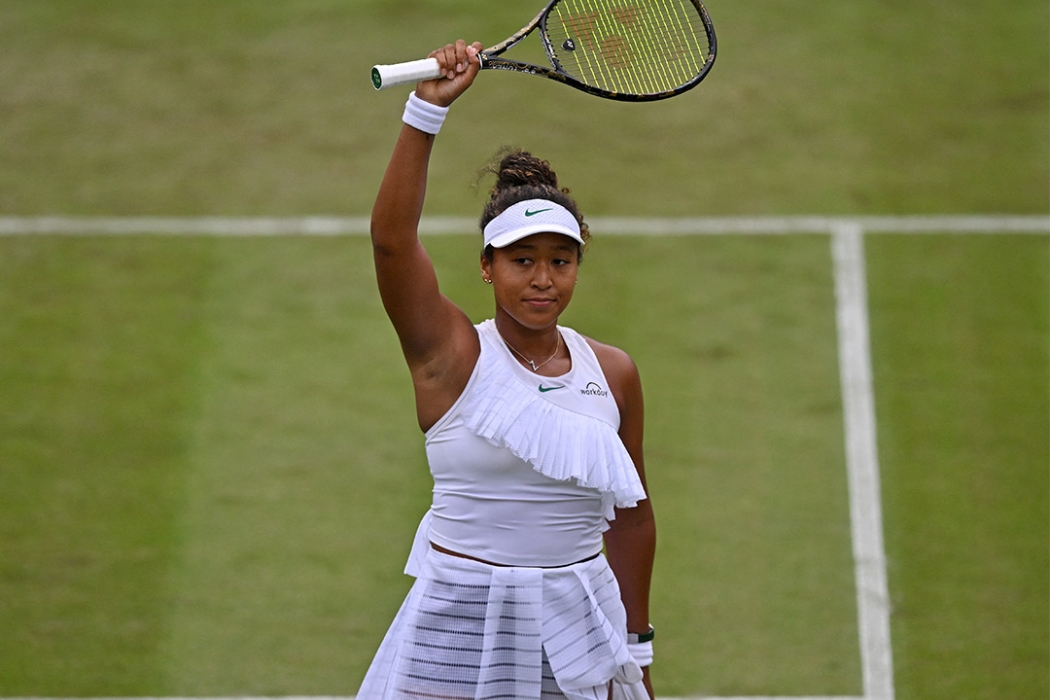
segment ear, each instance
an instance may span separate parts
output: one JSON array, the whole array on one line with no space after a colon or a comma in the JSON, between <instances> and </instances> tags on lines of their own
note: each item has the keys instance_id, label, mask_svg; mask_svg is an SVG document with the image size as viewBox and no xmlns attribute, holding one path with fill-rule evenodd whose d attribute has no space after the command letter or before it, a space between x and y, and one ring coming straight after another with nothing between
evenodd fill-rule
<instances>
[{"instance_id":1,"label":"ear","mask_svg":"<svg viewBox=\"0 0 1050 700\"><path fill-rule=\"evenodd\" d=\"M482 279L488 283L491 283L492 279L492 263L483 253L480 257L480 270Z\"/></svg>"}]
</instances>

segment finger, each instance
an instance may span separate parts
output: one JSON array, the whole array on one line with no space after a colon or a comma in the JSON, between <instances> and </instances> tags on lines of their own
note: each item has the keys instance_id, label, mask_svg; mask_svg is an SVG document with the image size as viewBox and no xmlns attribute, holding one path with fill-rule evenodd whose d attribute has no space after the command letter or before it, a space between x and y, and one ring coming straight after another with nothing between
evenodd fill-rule
<instances>
[{"instance_id":1,"label":"finger","mask_svg":"<svg viewBox=\"0 0 1050 700\"><path fill-rule=\"evenodd\" d=\"M468 70L471 66L476 70L480 69L481 61L479 55L483 49L483 45L479 42L475 42L466 47L468 59Z\"/></svg>"},{"instance_id":2,"label":"finger","mask_svg":"<svg viewBox=\"0 0 1050 700\"><path fill-rule=\"evenodd\" d=\"M446 77L453 77L455 73L455 47L451 43L441 48L432 51L429 56L438 60L442 75Z\"/></svg>"},{"instance_id":3,"label":"finger","mask_svg":"<svg viewBox=\"0 0 1050 700\"><path fill-rule=\"evenodd\" d=\"M461 39L456 41L454 46L456 57L455 69L457 74L464 72L469 64L469 58L467 50L467 45L465 41Z\"/></svg>"},{"instance_id":4,"label":"finger","mask_svg":"<svg viewBox=\"0 0 1050 700\"><path fill-rule=\"evenodd\" d=\"M453 78L456 73L456 48L454 44L450 44L443 48L444 58L444 73L446 77Z\"/></svg>"}]
</instances>

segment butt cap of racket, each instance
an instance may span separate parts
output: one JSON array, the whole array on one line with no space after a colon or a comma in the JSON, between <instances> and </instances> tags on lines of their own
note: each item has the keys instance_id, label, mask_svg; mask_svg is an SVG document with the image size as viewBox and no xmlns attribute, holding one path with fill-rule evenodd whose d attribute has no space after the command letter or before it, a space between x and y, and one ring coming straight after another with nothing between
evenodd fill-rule
<instances>
[{"instance_id":1,"label":"butt cap of racket","mask_svg":"<svg viewBox=\"0 0 1050 700\"><path fill-rule=\"evenodd\" d=\"M403 63L385 65L381 64L373 66L371 70L371 77L374 87L378 90L399 85L409 84L441 77L441 70L436 58L427 58Z\"/></svg>"}]
</instances>

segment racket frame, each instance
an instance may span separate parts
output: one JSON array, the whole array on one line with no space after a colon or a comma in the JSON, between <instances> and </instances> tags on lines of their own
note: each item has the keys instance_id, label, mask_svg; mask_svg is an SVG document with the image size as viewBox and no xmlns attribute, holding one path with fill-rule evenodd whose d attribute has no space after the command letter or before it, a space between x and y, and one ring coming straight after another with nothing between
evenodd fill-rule
<instances>
[{"instance_id":1,"label":"racket frame","mask_svg":"<svg viewBox=\"0 0 1050 700\"><path fill-rule=\"evenodd\" d=\"M700 72L690 80L674 88L654 93L627 93L608 90L582 82L564 71L546 32L546 20L551 10L562 0L551 0L531 21L505 40L479 53L478 56L482 69L510 71L541 76L552 79L589 94L604 98L627 102L644 102L666 99L680 94L696 86L706 77L715 60L717 53L717 42L714 28L706 9L700 0L690 0L700 15L709 44L706 58ZM441 73L436 60L431 58L390 66L376 65L372 70L373 84L376 89L441 77ZM542 66L514 59L503 58L501 54L519 43L538 27L540 28L540 37L551 67Z\"/></svg>"}]
</instances>

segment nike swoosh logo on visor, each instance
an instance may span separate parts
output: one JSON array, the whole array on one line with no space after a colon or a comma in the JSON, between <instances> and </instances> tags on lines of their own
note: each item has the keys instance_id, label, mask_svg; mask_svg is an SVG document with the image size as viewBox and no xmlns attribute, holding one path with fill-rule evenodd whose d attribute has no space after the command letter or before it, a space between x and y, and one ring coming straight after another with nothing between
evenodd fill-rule
<instances>
[{"instance_id":1,"label":"nike swoosh logo on visor","mask_svg":"<svg viewBox=\"0 0 1050 700\"><path fill-rule=\"evenodd\" d=\"M544 208L546 209L534 210L529 210L527 208L524 214L525 217L530 217L544 212L551 211L553 208Z\"/></svg>"}]
</instances>

